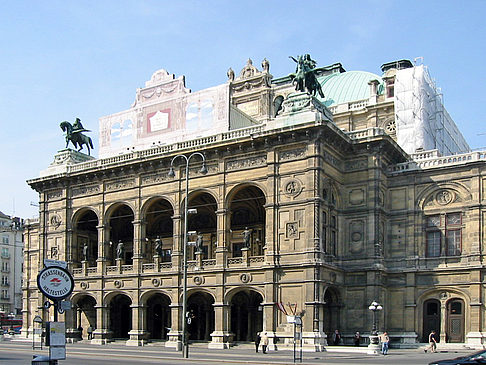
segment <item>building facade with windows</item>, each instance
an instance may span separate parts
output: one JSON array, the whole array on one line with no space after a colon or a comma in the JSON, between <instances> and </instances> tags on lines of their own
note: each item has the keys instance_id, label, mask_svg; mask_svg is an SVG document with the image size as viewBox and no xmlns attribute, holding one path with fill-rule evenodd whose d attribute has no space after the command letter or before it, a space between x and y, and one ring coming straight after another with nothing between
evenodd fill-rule
<instances>
[{"instance_id":1,"label":"building facade with windows","mask_svg":"<svg viewBox=\"0 0 486 365\"><path fill-rule=\"evenodd\" d=\"M23 265L23 220L17 217L12 217L0 212L0 268L1 280L0 285L1 289L0 298L0 311L6 315L21 316L22 312L22 287Z\"/></svg>"},{"instance_id":2,"label":"building facade with windows","mask_svg":"<svg viewBox=\"0 0 486 365\"><path fill-rule=\"evenodd\" d=\"M355 331L368 333L373 323L369 303L377 300L385 309L378 314L379 330L387 329L396 345L411 346L426 339L431 329L439 331L440 341L461 342L481 346L484 342L484 212L485 153L471 151L434 91L425 66L402 60L382 65L382 76L360 71L346 72L340 64L315 69L325 97L318 97L295 91L291 77L273 78L265 59L260 70L249 60L237 76L230 68L226 84L193 93L185 87L184 79L158 70L137 93L130 109L100 119L100 159L69 150L59 151L52 165L28 182L39 193L40 221L26 224L23 298L24 334L31 334L35 314L46 320L52 313L42 307L45 300L36 288L36 277L45 258L67 261L75 279L71 310L64 315L70 339L86 338L87 327L95 328L92 343L103 344L116 339L125 339L128 346L163 340L166 346L180 346L183 316L191 319L188 329L190 341L206 341L211 348L227 348L236 342L253 341L258 331L268 331L272 346L283 347L293 345L293 327L286 315L296 313L302 316L304 348L320 352L327 344L327 336L338 328L349 342ZM187 220L189 238L187 272L187 313L182 314L184 224ZM203 161L197 156L190 160L188 177L180 154L188 157L195 152L204 154L207 173L200 172ZM429 103L414 114L415 102L426 95ZM440 135L429 135L433 125ZM185 217L186 198L190 214ZM176 177L168 176L172 166Z\"/></svg>"}]
</instances>

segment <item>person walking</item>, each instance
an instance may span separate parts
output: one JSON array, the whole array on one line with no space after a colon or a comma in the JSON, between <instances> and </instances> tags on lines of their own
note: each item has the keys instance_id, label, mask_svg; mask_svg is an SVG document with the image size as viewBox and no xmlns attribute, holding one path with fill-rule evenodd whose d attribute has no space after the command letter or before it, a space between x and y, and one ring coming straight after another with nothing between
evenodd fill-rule
<instances>
[{"instance_id":1,"label":"person walking","mask_svg":"<svg viewBox=\"0 0 486 365\"><path fill-rule=\"evenodd\" d=\"M435 338L435 334L436 334L435 330L432 330L428 338L429 342L429 346L424 349L425 354L429 348L433 353L438 352L436 351L437 347L437 342Z\"/></svg>"},{"instance_id":2,"label":"person walking","mask_svg":"<svg viewBox=\"0 0 486 365\"><path fill-rule=\"evenodd\" d=\"M380 336L380 340L382 344L382 353L383 355L387 355L388 354L389 342L390 340L387 332L386 331L381 335Z\"/></svg>"},{"instance_id":3,"label":"person walking","mask_svg":"<svg viewBox=\"0 0 486 365\"><path fill-rule=\"evenodd\" d=\"M354 344L355 346L359 346L360 345L360 341L361 337L359 331L357 331L354 336L353 338Z\"/></svg>"},{"instance_id":4,"label":"person walking","mask_svg":"<svg viewBox=\"0 0 486 365\"><path fill-rule=\"evenodd\" d=\"M255 340L255 345L256 353L258 353L259 345L261 341L261 337L259 332L257 332Z\"/></svg>"},{"instance_id":5,"label":"person walking","mask_svg":"<svg viewBox=\"0 0 486 365\"><path fill-rule=\"evenodd\" d=\"M268 332L263 332L263 335L261 336L262 350L263 353L266 354L268 343L269 345L269 339L267 333Z\"/></svg>"}]
</instances>

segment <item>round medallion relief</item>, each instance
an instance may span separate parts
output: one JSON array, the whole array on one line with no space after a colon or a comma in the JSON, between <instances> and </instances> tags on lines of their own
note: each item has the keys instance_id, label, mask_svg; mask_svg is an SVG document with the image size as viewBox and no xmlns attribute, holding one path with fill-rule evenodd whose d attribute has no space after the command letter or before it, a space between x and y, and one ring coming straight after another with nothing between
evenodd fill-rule
<instances>
[{"instance_id":1,"label":"round medallion relief","mask_svg":"<svg viewBox=\"0 0 486 365\"><path fill-rule=\"evenodd\" d=\"M299 195L302 189L302 185L300 181L296 179L292 179L288 181L287 181L284 187L284 194L290 197L295 197Z\"/></svg>"},{"instance_id":2,"label":"round medallion relief","mask_svg":"<svg viewBox=\"0 0 486 365\"><path fill-rule=\"evenodd\" d=\"M156 287L160 286L160 280L161 279L155 278L153 279L152 280L152 284Z\"/></svg>"},{"instance_id":3,"label":"round medallion relief","mask_svg":"<svg viewBox=\"0 0 486 365\"><path fill-rule=\"evenodd\" d=\"M123 285L123 281L119 280L115 280L114 282L114 286L117 288L121 288Z\"/></svg>"},{"instance_id":4,"label":"round medallion relief","mask_svg":"<svg viewBox=\"0 0 486 365\"><path fill-rule=\"evenodd\" d=\"M204 278L200 276L196 276L193 278L193 282L197 285L202 285L204 282Z\"/></svg>"},{"instance_id":5,"label":"round medallion relief","mask_svg":"<svg viewBox=\"0 0 486 365\"><path fill-rule=\"evenodd\" d=\"M242 283L246 283L250 282L252 278L251 276L252 275L248 273L244 273L240 275L240 280Z\"/></svg>"},{"instance_id":6,"label":"round medallion relief","mask_svg":"<svg viewBox=\"0 0 486 365\"><path fill-rule=\"evenodd\" d=\"M453 199L453 195L450 191L446 190L442 190L436 195L436 199L438 203L442 205L446 205L451 203Z\"/></svg>"},{"instance_id":7,"label":"round medallion relief","mask_svg":"<svg viewBox=\"0 0 486 365\"><path fill-rule=\"evenodd\" d=\"M88 289L89 288L89 284L86 282L81 282L80 285L80 287L84 290Z\"/></svg>"}]
</instances>

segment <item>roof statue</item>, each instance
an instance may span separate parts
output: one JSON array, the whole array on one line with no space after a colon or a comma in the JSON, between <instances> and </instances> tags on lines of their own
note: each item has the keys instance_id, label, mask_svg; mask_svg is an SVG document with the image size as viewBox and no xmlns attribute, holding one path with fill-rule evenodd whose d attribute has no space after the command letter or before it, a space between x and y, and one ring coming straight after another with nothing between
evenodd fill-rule
<instances>
[{"instance_id":1,"label":"roof statue","mask_svg":"<svg viewBox=\"0 0 486 365\"><path fill-rule=\"evenodd\" d=\"M67 121L60 122L60 127L66 134L66 149L70 141L76 149L77 147L80 152L85 144L88 150L88 155L90 155L90 148L93 149L94 147L92 141L90 137L83 134L82 132L90 132L90 130L85 129L82 124L80 119L76 118L75 122L71 125L71 123Z\"/></svg>"},{"instance_id":2,"label":"roof statue","mask_svg":"<svg viewBox=\"0 0 486 365\"><path fill-rule=\"evenodd\" d=\"M297 91L306 92L311 95L315 96L317 92L321 98L324 98L324 94L322 90L321 86L317 79L315 69L317 62L311 59L310 54L305 54L297 57L297 59L292 56L288 56L297 64L295 73L289 75L293 81L292 81L295 85L295 90Z\"/></svg>"}]
</instances>

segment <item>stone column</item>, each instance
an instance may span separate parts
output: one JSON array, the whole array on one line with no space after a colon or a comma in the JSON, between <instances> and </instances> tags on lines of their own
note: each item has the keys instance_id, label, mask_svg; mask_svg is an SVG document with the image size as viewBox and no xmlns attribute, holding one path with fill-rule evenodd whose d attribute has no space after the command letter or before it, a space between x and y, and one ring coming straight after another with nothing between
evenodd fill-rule
<instances>
[{"instance_id":1,"label":"stone column","mask_svg":"<svg viewBox=\"0 0 486 365\"><path fill-rule=\"evenodd\" d=\"M447 315L446 300L441 299L441 303L440 301L441 306L440 311L441 311L440 322L440 342L442 343L446 343L446 325Z\"/></svg>"},{"instance_id":2,"label":"stone column","mask_svg":"<svg viewBox=\"0 0 486 365\"><path fill-rule=\"evenodd\" d=\"M141 270L143 258L142 247L142 231L143 221L138 219L132 222L134 231L133 244L133 268L135 272L140 272Z\"/></svg>"},{"instance_id":3,"label":"stone column","mask_svg":"<svg viewBox=\"0 0 486 365\"><path fill-rule=\"evenodd\" d=\"M108 329L109 323L109 310L107 306L100 305L95 307L96 311L96 328L93 333L93 340L90 342L93 344L104 345L111 341L112 335L112 331Z\"/></svg>"},{"instance_id":4,"label":"stone column","mask_svg":"<svg viewBox=\"0 0 486 365\"><path fill-rule=\"evenodd\" d=\"M145 328L145 321L146 309L143 305L139 304L131 304L132 314L132 329L129 333L129 339L126 343L127 346L142 346L147 343L147 338L148 334Z\"/></svg>"},{"instance_id":5,"label":"stone column","mask_svg":"<svg viewBox=\"0 0 486 365\"><path fill-rule=\"evenodd\" d=\"M209 343L208 348L221 349L229 349L232 342L234 334L229 331L230 321L230 309L228 304L218 303L213 304L215 315L215 330L211 334L212 341Z\"/></svg>"},{"instance_id":6,"label":"stone column","mask_svg":"<svg viewBox=\"0 0 486 365\"><path fill-rule=\"evenodd\" d=\"M216 210L217 220L217 244L215 252L216 263L216 267L222 268L226 266L226 261L228 254L228 246L230 245L228 232L230 228L225 226L230 220L227 216L228 210L224 209Z\"/></svg>"},{"instance_id":7,"label":"stone column","mask_svg":"<svg viewBox=\"0 0 486 365\"><path fill-rule=\"evenodd\" d=\"M173 248L171 260L172 262L172 268L182 270L183 260L183 242L184 242L183 238L182 227L181 228L182 222L182 216L179 214L172 216L173 222Z\"/></svg>"},{"instance_id":8,"label":"stone column","mask_svg":"<svg viewBox=\"0 0 486 365\"><path fill-rule=\"evenodd\" d=\"M97 265L97 273L101 275L105 274L106 270L107 256L106 249L106 245L107 233L104 224L101 224L96 227L98 231L98 258L96 259Z\"/></svg>"},{"instance_id":9,"label":"stone column","mask_svg":"<svg viewBox=\"0 0 486 365\"><path fill-rule=\"evenodd\" d=\"M171 348L175 348L180 352L182 348L182 327L180 315L182 310L181 311L182 305L178 303L170 305L171 313L171 327L167 335L168 336L168 340L165 344L166 347Z\"/></svg>"}]
</instances>

